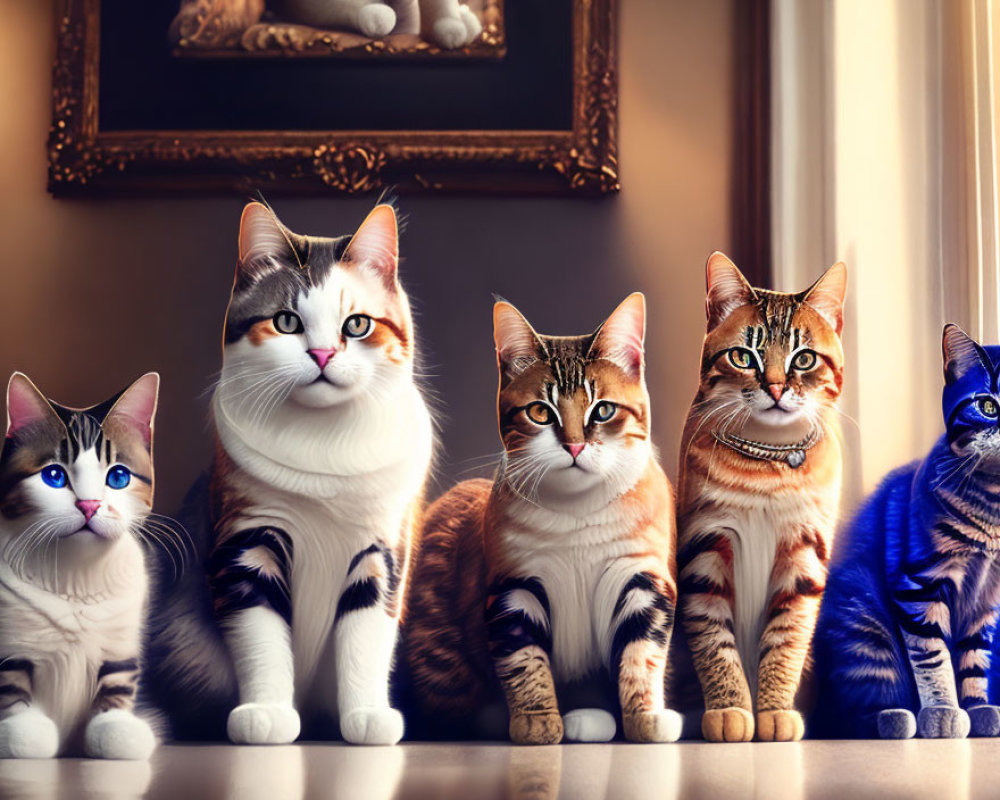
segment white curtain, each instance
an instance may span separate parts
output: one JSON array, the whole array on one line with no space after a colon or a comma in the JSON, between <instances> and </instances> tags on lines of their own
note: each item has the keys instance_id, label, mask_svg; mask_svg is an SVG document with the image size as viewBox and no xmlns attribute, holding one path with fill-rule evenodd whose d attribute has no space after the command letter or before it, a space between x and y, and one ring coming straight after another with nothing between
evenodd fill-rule
<instances>
[{"instance_id":1,"label":"white curtain","mask_svg":"<svg viewBox=\"0 0 1000 800\"><path fill-rule=\"evenodd\" d=\"M986 344L1000 342L1000 264L998 260L997 131L998 10L993 0L772 0L772 135L774 276L779 289L802 289L838 258L847 261L850 275L845 346L848 363L843 408L852 419L843 422L848 449L845 511L894 467L924 454L943 429L940 408L941 370L940 337L944 321L955 321Z\"/></svg>"}]
</instances>

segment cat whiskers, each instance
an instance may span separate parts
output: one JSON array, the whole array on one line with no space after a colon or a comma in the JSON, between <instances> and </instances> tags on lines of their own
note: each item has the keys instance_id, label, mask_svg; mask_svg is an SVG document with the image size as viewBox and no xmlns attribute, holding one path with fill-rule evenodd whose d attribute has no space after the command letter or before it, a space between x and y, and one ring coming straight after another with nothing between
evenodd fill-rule
<instances>
[{"instance_id":1,"label":"cat whiskers","mask_svg":"<svg viewBox=\"0 0 1000 800\"><path fill-rule=\"evenodd\" d=\"M131 525L131 532L149 546L159 546L170 560L175 579L179 578L183 571L189 555L193 559L195 555L194 543L186 529L177 520L158 514L152 513Z\"/></svg>"}]
</instances>

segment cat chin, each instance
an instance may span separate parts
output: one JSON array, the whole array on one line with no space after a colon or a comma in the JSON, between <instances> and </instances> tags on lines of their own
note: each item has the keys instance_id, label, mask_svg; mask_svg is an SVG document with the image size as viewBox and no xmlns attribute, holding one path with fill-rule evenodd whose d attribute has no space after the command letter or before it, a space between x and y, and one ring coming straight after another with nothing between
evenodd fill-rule
<instances>
[{"instance_id":1,"label":"cat chin","mask_svg":"<svg viewBox=\"0 0 1000 800\"><path fill-rule=\"evenodd\" d=\"M804 416L801 409L788 410L781 408L772 407L767 409L755 411L751 419L751 423L775 430L797 428L804 422Z\"/></svg>"},{"instance_id":2,"label":"cat chin","mask_svg":"<svg viewBox=\"0 0 1000 800\"><path fill-rule=\"evenodd\" d=\"M317 409L333 407L353 398L359 394L362 387L358 384L347 386L335 385L327 381L317 381L303 386L297 387L290 393L290 399L301 406Z\"/></svg>"}]
</instances>

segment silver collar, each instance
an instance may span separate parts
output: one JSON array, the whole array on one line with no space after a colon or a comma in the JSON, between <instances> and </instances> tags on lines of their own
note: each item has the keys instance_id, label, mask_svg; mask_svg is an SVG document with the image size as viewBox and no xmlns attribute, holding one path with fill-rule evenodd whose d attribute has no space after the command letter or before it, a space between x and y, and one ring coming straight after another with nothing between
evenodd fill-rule
<instances>
[{"instance_id":1,"label":"silver collar","mask_svg":"<svg viewBox=\"0 0 1000 800\"><path fill-rule=\"evenodd\" d=\"M795 469L799 467L805 462L807 451L817 444L822 438L822 429L814 425L809 433L801 440L795 443L779 445L750 440L730 433L712 432L716 441L745 456L758 460L787 463L789 467Z\"/></svg>"}]
</instances>

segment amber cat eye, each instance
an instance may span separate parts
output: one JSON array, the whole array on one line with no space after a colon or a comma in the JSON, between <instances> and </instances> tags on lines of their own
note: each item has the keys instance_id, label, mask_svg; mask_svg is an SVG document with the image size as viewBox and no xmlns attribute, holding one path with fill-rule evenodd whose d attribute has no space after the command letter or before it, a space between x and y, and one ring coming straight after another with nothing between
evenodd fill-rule
<instances>
[{"instance_id":1,"label":"amber cat eye","mask_svg":"<svg viewBox=\"0 0 1000 800\"><path fill-rule=\"evenodd\" d=\"M807 371L813 368L817 362L817 356L815 352L811 350L803 350L796 354L792 362L792 367L800 371Z\"/></svg>"},{"instance_id":2,"label":"amber cat eye","mask_svg":"<svg viewBox=\"0 0 1000 800\"><path fill-rule=\"evenodd\" d=\"M540 402L536 402L529 405L525 408L525 415L534 423L540 425L546 425L551 424L554 420L554 415L550 407L544 403Z\"/></svg>"},{"instance_id":3,"label":"amber cat eye","mask_svg":"<svg viewBox=\"0 0 1000 800\"><path fill-rule=\"evenodd\" d=\"M983 397L978 400L978 405L980 410L983 415L989 418L996 418L1000 413L1000 406L994 398L990 397Z\"/></svg>"},{"instance_id":4,"label":"amber cat eye","mask_svg":"<svg viewBox=\"0 0 1000 800\"><path fill-rule=\"evenodd\" d=\"M366 315L356 314L347 318L343 326L343 332L347 337L360 339L364 338L370 334L374 328L374 324L372 319Z\"/></svg>"},{"instance_id":5,"label":"amber cat eye","mask_svg":"<svg viewBox=\"0 0 1000 800\"><path fill-rule=\"evenodd\" d=\"M745 348L735 347L728 350L728 359L733 366L739 369L749 369L754 362L754 356L752 352Z\"/></svg>"}]
</instances>

